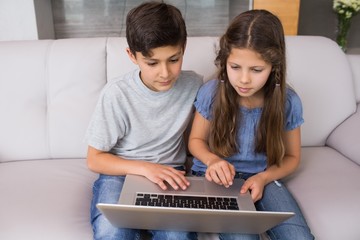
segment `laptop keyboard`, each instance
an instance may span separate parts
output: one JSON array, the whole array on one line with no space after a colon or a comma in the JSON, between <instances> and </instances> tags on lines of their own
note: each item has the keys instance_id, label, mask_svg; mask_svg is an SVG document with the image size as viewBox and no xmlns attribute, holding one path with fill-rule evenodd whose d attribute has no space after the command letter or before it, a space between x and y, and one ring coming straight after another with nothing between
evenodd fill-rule
<instances>
[{"instance_id":1,"label":"laptop keyboard","mask_svg":"<svg viewBox=\"0 0 360 240\"><path fill-rule=\"evenodd\" d=\"M135 205L142 206L168 207L183 208L207 209L226 210L240 210L237 203L236 198L232 197L203 196L187 196L181 195L163 194L141 193L137 193L136 199L135 201Z\"/></svg>"}]
</instances>

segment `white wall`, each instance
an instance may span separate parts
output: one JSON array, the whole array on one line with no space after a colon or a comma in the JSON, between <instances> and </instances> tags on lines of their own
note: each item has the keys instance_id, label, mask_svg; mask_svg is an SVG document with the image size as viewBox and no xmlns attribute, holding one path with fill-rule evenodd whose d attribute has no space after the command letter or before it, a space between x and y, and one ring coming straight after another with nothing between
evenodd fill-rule
<instances>
[{"instance_id":1,"label":"white wall","mask_svg":"<svg viewBox=\"0 0 360 240\"><path fill-rule=\"evenodd\" d=\"M49 39L55 38L51 5L51 0L0 0L0 40L26 40Z\"/></svg>"}]
</instances>

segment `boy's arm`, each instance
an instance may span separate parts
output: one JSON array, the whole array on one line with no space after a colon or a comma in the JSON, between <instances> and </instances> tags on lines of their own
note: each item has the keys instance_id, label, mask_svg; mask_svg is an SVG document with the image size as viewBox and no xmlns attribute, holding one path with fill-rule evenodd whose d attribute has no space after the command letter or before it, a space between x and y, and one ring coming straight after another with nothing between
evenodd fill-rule
<instances>
[{"instance_id":1,"label":"boy's arm","mask_svg":"<svg viewBox=\"0 0 360 240\"><path fill-rule=\"evenodd\" d=\"M211 152L208 143L208 138L210 126L210 122L206 119L199 113L196 110L190 134L189 141L189 150L191 154L205 164L207 168L205 175L206 179L210 181L214 181L215 183L229 187L232 183L235 174L235 170L234 166L227 161L221 158L215 154Z\"/></svg>"},{"instance_id":2,"label":"boy's arm","mask_svg":"<svg viewBox=\"0 0 360 240\"><path fill-rule=\"evenodd\" d=\"M101 151L90 146L89 145L87 156L87 164L90 170L99 173L109 175L125 175L129 174L145 176L147 178L151 181L157 184L161 188L164 190L168 189L165 183L167 183L176 190L180 188L184 190L189 186L189 182L185 177L185 171L179 171L169 166L136 160L128 160L107 152Z\"/></svg>"}]
</instances>

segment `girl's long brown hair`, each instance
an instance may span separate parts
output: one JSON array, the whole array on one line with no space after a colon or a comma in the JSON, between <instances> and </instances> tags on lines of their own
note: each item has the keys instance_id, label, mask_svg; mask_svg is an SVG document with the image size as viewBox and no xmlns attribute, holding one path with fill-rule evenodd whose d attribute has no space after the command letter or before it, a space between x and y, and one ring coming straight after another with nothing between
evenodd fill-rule
<instances>
[{"instance_id":1,"label":"girl's long brown hair","mask_svg":"<svg viewBox=\"0 0 360 240\"><path fill-rule=\"evenodd\" d=\"M231 22L225 34L221 37L219 49L216 60L219 69L218 76L219 81L215 98L213 112L214 116L210 126L209 145L213 152L223 157L228 157L241 150L237 142L238 124L241 123L241 115L239 109L239 96L229 82L226 69L228 56L233 48L246 49L252 50L260 54L264 61L272 65L272 71L266 83L263 88L264 92L264 103L262 113L256 134L255 151L259 153L265 153L267 157L268 165L280 165L285 152L283 140L286 83L285 79L286 71L286 63L285 44L283 28L279 19L271 13L265 10L250 10L239 15Z\"/></svg>"}]
</instances>

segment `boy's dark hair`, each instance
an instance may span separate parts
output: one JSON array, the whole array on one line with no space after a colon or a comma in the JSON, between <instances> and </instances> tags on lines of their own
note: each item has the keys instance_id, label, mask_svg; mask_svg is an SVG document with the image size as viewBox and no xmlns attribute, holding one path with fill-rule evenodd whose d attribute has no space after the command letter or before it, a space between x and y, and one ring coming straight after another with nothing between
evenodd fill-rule
<instances>
[{"instance_id":1,"label":"boy's dark hair","mask_svg":"<svg viewBox=\"0 0 360 240\"><path fill-rule=\"evenodd\" d=\"M176 7L165 3L153 2L146 2L131 10L128 14L126 20L126 36L130 51L135 55L135 52L140 52L147 57L152 55L151 50L158 47L167 46L175 46L180 45L185 48L187 33L185 23L181 13Z\"/></svg>"}]
</instances>

